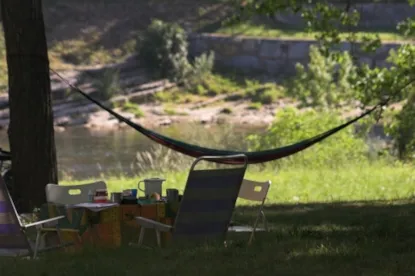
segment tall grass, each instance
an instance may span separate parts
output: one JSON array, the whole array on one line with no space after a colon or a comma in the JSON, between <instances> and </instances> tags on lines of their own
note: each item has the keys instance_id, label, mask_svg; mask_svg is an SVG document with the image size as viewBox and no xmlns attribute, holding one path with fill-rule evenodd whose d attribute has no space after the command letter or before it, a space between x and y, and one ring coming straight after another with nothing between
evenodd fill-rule
<instances>
[{"instance_id":1,"label":"tall grass","mask_svg":"<svg viewBox=\"0 0 415 276\"><path fill-rule=\"evenodd\" d=\"M252 167L248 169L245 178L260 181L271 180L272 184L267 200L267 204L284 203L300 203L367 200L390 200L406 198L412 198L415 194L415 182L414 167L410 165L394 164L379 161L374 163L361 165L352 163L336 168L314 167L297 167L277 169L273 166L268 166L264 168ZM184 169L180 171L146 172L139 176L131 178L115 177L104 177L110 191L119 191L125 189L137 187L138 181L147 177L163 177L167 179L162 188L176 188L183 192L188 174L188 170ZM78 184L87 182L88 180L81 181L64 181L63 183L69 183ZM248 202L241 201L240 205Z\"/></svg>"}]
</instances>

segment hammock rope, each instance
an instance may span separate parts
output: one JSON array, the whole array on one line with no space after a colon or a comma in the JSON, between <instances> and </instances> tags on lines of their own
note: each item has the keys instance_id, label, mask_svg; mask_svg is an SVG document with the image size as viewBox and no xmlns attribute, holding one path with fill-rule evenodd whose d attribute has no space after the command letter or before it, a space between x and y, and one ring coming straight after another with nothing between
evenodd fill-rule
<instances>
[{"instance_id":1,"label":"hammock rope","mask_svg":"<svg viewBox=\"0 0 415 276\"><path fill-rule=\"evenodd\" d=\"M300 141L296 143L278 148L267 150L251 152L222 150L203 147L183 142L163 135L145 128L139 124L135 123L107 107L87 94L78 87L72 84L58 73L50 68L52 73L59 77L66 85L79 93L87 99L112 115L120 121L125 123L137 131L141 133L153 141L180 153L196 158L207 155L222 156L241 154L247 155L249 164L254 164L263 163L280 159L294 154L304 150L320 142L370 114L378 108L384 106L389 100L389 99L376 105L358 116L342 124L327 131L310 138ZM212 161L213 162L227 164L242 164L244 161L240 158L216 161L218 160Z\"/></svg>"}]
</instances>

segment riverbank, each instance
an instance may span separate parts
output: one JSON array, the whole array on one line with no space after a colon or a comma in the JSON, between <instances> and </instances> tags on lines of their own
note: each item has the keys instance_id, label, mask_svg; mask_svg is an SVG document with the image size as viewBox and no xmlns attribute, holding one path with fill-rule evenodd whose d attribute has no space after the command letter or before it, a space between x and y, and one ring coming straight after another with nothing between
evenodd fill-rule
<instances>
[{"instance_id":1,"label":"riverbank","mask_svg":"<svg viewBox=\"0 0 415 276\"><path fill-rule=\"evenodd\" d=\"M224 124L266 127L274 120L277 111L287 107L297 107L299 102L287 96L286 89L273 80L268 79L258 80L235 75L223 75L219 73L212 74L192 91L187 90L165 79L155 80L148 76L145 70L137 64L135 55L120 63L91 68L87 68L75 70L67 70L59 72L65 81L54 74L51 75L52 87L52 98L54 117L54 123L56 131L62 131L71 127L83 127L96 130L116 130L127 126L121 122L100 107L84 98L77 92L69 88L66 82L73 84L107 107L111 108L133 122L140 124L146 127L155 127L179 124ZM9 123L8 94L0 96L0 129L7 129ZM347 117L359 114L362 110L356 105L342 106L338 109ZM106 89L112 78L117 79L117 90L107 95L103 94Z\"/></svg>"},{"instance_id":2,"label":"riverbank","mask_svg":"<svg viewBox=\"0 0 415 276\"><path fill-rule=\"evenodd\" d=\"M121 108L115 109L117 112L137 123L147 127L154 127L178 124L225 124L236 125L261 126L267 126L274 120L275 112L277 109L288 105L283 101L263 106L257 109L252 109L250 101L226 102L216 103L215 105L197 108L193 108L194 104L179 104L172 107L167 107L163 104L158 103L138 105L142 113L139 117L135 114L130 112L124 112ZM88 128L104 130L128 127L125 123L121 123L114 117L105 111L99 111L88 115L83 126ZM64 127L61 124L56 127Z\"/></svg>"}]
</instances>

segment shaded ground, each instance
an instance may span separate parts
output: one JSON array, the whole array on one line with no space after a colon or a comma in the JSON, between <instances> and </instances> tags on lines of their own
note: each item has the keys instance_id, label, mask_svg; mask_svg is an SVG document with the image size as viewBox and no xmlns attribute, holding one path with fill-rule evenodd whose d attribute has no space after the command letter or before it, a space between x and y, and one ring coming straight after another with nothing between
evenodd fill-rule
<instances>
[{"instance_id":1,"label":"shaded ground","mask_svg":"<svg viewBox=\"0 0 415 276\"><path fill-rule=\"evenodd\" d=\"M1 275L120 275L154 274L177 275L227 275L231 273L235 275L387 275L414 275L415 265L413 264L415 240L413 236L415 225L412 218L415 213L415 204L411 201L405 202L365 202L322 204L275 205L265 208L272 227L272 232L258 236L254 245L250 247L243 246L246 236L231 237L232 243L228 249L218 246L206 246L194 248L180 248L180 246L159 250L128 248L116 250L86 252L81 255L51 255L35 262L4 259L0 260L0 271ZM238 217L243 221L248 219L247 214L254 211L250 208L239 209ZM243 211L245 216L240 218Z\"/></svg>"}]
</instances>

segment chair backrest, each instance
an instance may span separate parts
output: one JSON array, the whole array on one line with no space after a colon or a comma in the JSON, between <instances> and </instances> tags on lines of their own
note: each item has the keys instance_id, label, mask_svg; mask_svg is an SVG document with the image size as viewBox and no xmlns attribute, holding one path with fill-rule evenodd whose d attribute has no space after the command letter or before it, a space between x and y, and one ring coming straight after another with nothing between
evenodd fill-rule
<instances>
[{"instance_id":1,"label":"chair backrest","mask_svg":"<svg viewBox=\"0 0 415 276\"><path fill-rule=\"evenodd\" d=\"M24 254L32 249L31 248L26 236L22 230L22 226L11 197L7 189L4 179L0 175L0 255L15 255Z\"/></svg>"},{"instance_id":2,"label":"chair backrest","mask_svg":"<svg viewBox=\"0 0 415 276\"><path fill-rule=\"evenodd\" d=\"M225 239L240 188L247 166L247 159L245 155L233 155L235 156L213 157L199 157L192 165L188 177L186 185L174 225L173 232L173 238L176 239L205 241L208 240ZM202 170L194 170L196 164L203 160L212 161L222 159L230 159L237 158L243 158L245 163L241 167L237 168Z\"/></svg>"},{"instance_id":3,"label":"chair backrest","mask_svg":"<svg viewBox=\"0 0 415 276\"><path fill-rule=\"evenodd\" d=\"M84 203L88 202L88 194L90 190L94 192L95 190L100 189L105 189L108 187L104 181L98 181L98 182L76 185L65 185L47 184L45 189L46 191L46 196L48 203L59 204L75 204Z\"/></svg>"},{"instance_id":4,"label":"chair backrest","mask_svg":"<svg viewBox=\"0 0 415 276\"><path fill-rule=\"evenodd\" d=\"M241 186L238 197L244 199L252 201L264 202L267 196L271 183L271 181L261 182L254 181L246 179L244 179Z\"/></svg>"}]
</instances>

